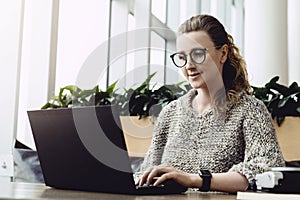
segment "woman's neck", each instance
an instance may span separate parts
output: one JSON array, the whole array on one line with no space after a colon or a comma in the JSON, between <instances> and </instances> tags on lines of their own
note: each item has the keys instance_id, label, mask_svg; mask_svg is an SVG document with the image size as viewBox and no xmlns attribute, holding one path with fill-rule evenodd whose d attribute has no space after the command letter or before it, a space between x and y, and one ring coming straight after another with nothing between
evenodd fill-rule
<instances>
[{"instance_id":1,"label":"woman's neck","mask_svg":"<svg viewBox=\"0 0 300 200\"><path fill-rule=\"evenodd\" d=\"M211 108L212 104L212 100L213 98L210 94L208 90L198 89L197 90L197 94L193 100L192 99L192 104L193 110L199 114L201 114L210 108Z\"/></svg>"}]
</instances>

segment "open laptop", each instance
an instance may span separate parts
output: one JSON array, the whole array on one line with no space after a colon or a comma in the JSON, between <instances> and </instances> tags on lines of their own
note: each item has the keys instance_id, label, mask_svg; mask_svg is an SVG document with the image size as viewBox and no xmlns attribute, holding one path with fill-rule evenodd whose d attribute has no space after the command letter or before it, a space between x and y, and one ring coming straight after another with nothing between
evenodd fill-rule
<instances>
[{"instance_id":1,"label":"open laptop","mask_svg":"<svg viewBox=\"0 0 300 200\"><path fill-rule=\"evenodd\" d=\"M180 185L174 181L170 180L159 186L155 187L136 187L134 181L129 158L127 151L122 129L120 124L119 114L115 106L94 106L90 107L84 107L43 110L28 111L28 115L43 173L46 185L54 188L114 193L131 194L173 194L186 192L187 188Z\"/></svg>"}]
</instances>

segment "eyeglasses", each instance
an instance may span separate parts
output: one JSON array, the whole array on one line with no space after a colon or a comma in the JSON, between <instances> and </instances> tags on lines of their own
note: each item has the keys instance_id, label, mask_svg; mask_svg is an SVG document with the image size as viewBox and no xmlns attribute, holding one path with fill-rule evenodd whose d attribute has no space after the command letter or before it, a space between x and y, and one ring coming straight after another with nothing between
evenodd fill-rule
<instances>
[{"instance_id":1,"label":"eyeglasses","mask_svg":"<svg viewBox=\"0 0 300 200\"><path fill-rule=\"evenodd\" d=\"M195 48L191 50L189 54L191 61L196 64L201 64L205 61L206 57L206 51L209 49L205 48ZM171 55L170 56L174 64L179 68L180 68L184 67L187 63L187 55L184 53L178 52ZM219 46L215 46L215 48L220 48L221 46L220 44Z\"/></svg>"}]
</instances>

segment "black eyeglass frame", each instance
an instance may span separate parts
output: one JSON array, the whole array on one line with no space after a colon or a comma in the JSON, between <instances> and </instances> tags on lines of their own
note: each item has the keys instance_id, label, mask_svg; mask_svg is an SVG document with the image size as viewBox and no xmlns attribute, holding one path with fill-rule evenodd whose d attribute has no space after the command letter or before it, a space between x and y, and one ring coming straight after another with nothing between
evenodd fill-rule
<instances>
[{"instance_id":1,"label":"black eyeglass frame","mask_svg":"<svg viewBox=\"0 0 300 200\"><path fill-rule=\"evenodd\" d=\"M188 55L189 55L192 62L196 64L202 64L206 59L206 53L208 50L208 48L195 48L191 50ZM172 60L175 66L179 68L184 68L182 67L186 66L187 62L187 54L178 52L175 53L171 55L170 56L170 57ZM196 51L197 51L199 50L203 51L204 57L202 61L200 62L196 62L191 55ZM183 65L177 65L175 62L174 57L178 54L183 55L185 59L185 61ZM222 47L224 45L219 45L214 47L214 48L218 48L217 49Z\"/></svg>"}]
</instances>

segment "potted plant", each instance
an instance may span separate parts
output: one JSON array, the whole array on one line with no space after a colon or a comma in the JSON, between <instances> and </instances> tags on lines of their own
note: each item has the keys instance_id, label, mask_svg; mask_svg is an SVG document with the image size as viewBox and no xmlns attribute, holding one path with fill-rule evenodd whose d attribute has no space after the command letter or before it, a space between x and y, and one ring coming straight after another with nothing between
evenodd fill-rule
<instances>
[{"instance_id":1,"label":"potted plant","mask_svg":"<svg viewBox=\"0 0 300 200\"><path fill-rule=\"evenodd\" d=\"M187 93L190 88L188 84L181 87L185 81L180 82L176 84L163 85L159 87L155 84L151 86L151 79L157 74L155 73L149 75L143 83L138 86L134 88L132 87L128 89L125 88L123 94L118 94L116 93L114 97L115 101L119 107L122 115L133 116L137 116L141 119L149 116L153 117L158 116L162 108L162 107L181 96Z\"/></svg>"},{"instance_id":2,"label":"potted plant","mask_svg":"<svg viewBox=\"0 0 300 200\"><path fill-rule=\"evenodd\" d=\"M121 94L115 94L115 102L119 107L122 116L120 117L124 134L128 149L129 154L133 157L144 157L150 145L152 138L152 136L155 120L158 115L163 107L167 104L188 92L190 88L188 84L184 85L183 84L185 81L175 84L163 85L159 87L155 84L151 86L151 79L157 74L155 73L149 75L143 83L134 88L124 89L124 92Z\"/></svg>"},{"instance_id":3,"label":"potted plant","mask_svg":"<svg viewBox=\"0 0 300 200\"><path fill-rule=\"evenodd\" d=\"M107 87L106 91L103 91L99 89L98 85L91 89L85 90L83 90L78 87L74 85L69 85L64 87L60 89L59 94L56 96L51 97L49 101L44 105L43 105L41 109L55 108L72 107L98 105L110 105L112 102L113 96L117 82L114 82L114 83Z\"/></svg>"},{"instance_id":4,"label":"potted plant","mask_svg":"<svg viewBox=\"0 0 300 200\"><path fill-rule=\"evenodd\" d=\"M74 85L71 85L61 88L58 95L51 98L41 109L81 106L102 105L108 105L112 104L117 105L121 115L120 118L128 151L131 157L143 157L147 151L151 142L155 118L159 113L163 106L183 95L190 89L188 84L182 86L184 82L180 82L176 84L163 85L159 87L155 84L152 87L151 82L156 73L152 73L145 80L145 81L136 87L133 87L128 89L124 88L124 92L118 93L116 87L117 82L115 82L109 86L105 91L100 90L98 85L91 89L83 90Z\"/></svg>"},{"instance_id":5,"label":"potted plant","mask_svg":"<svg viewBox=\"0 0 300 200\"><path fill-rule=\"evenodd\" d=\"M286 161L300 160L300 147L299 149L300 141L300 136L299 132L300 128L300 88L296 82L293 82L290 86L286 86L278 83L279 78L280 77L276 76L267 83L262 87L258 87L252 86L253 90L253 95L257 98L263 101L266 106L271 114L272 118L273 118L280 147L281 147L284 157Z\"/></svg>"},{"instance_id":6,"label":"potted plant","mask_svg":"<svg viewBox=\"0 0 300 200\"><path fill-rule=\"evenodd\" d=\"M49 101L44 105L43 105L41 109L53 109L60 108L81 106L100 105L107 105L112 103L113 95L115 90L116 82L115 82L106 89L106 91L101 91L98 86L88 90L83 90L76 86L72 85L66 86L60 89L58 96L51 97ZM14 166L15 179L16 181L35 182L44 182L39 160L36 152L25 145L16 140L14 151Z\"/></svg>"}]
</instances>

